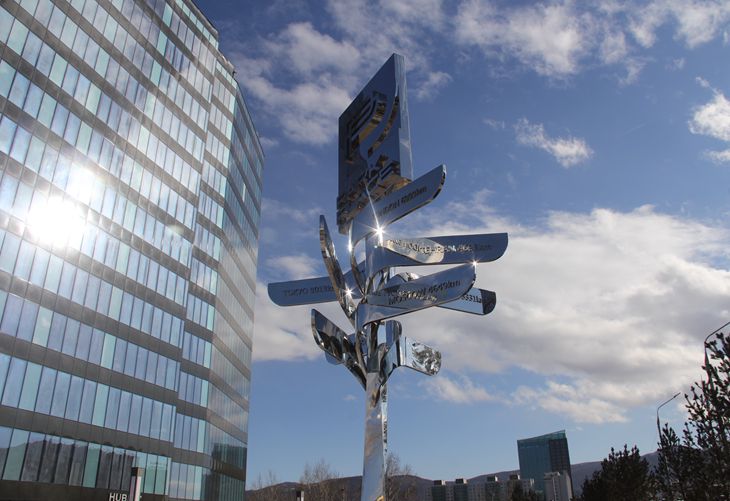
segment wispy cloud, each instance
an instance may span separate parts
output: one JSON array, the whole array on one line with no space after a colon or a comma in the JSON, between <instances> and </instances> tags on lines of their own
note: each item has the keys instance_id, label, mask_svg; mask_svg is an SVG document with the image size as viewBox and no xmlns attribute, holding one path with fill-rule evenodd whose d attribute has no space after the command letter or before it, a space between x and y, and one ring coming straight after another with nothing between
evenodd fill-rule
<instances>
[{"instance_id":1,"label":"wispy cloud","mask_svg":"<svg viewBox=\"0 0 730 501\"><path fill-rule=\"evenodd\" d=\"M468 0L461 3L454 20L457 43L479 47L489 58L504 56L513 57L523 64L534 69L539 74L552 77L562 77L575 74L579 67L579 60L587 49L589 27L586 23L587 19L576 12L570 3L541 4L509 9L502 9L492 2L477 0Z\"/></svg>"},{"instance_id":2,"label":"wispy cloud","mask_svg":"<svg viewBox=\"0 0 730 501\"><path fill-rule=\"evenodd\" d=\"M572 167L587 160L593 155L593 151L584 140L570 136L562 138L560 137L551 137L547 135L542 124L533 124L523 117L514 126L517 140L520 144L538 148L552 155L563 167L567 168Z\"/></svg>"},{"instance_id":3,"label":"wispy cloud","mask_svg":"<svg viewBox=\"0 0 730 501\"><path fill-rule=\"evenodd\" d=\"M494 397L483 388L474 384L467 376L461 376L456 379L441 373L435 377L430 378L420 383L433 397L437 399L459 404L469 404L478 402L494 400Z\"/></svg>"},{"instance_id":4,"label":"wispy cloud","mask_svg":"<svg viewBox=\"0 0 730 501\"><path fill-rule=\"evenodd\" d=\"M537 389L521 386L513 393L514 403L545 411L566 416L579 423L591 423L622 422L626 421L624 410L619 406L608 401L598 394L585 392L575 386L557 383L553 381L548 381L545 388Z\"/></svg>"},{"instance_id":5,"label":"wispy cloud","mask_svg":"<svg viewBox=\"0 0 730 501\"><path fill-rule=\"evenodd\" d=\"M485 118L483 121L484 124L488 126L494 130L502 130L506 128L506 123L503 121L498 120L490 118Z\"/></svg>"},{"instance_id":6,"label":"wispy cloud","mask_svg":"<svg viewBox=\"0 0 730 501\"><path fill-rule=\"evenodd\" d=\"M321 261L306 255L299 254L293 255L281 256L267 259L266 266L277 271L281 275L287 277L291 280L295 280L312 277L320 270L316 269L321 266Z\"/></svg>"},{"instance_id":7,"label":"wispy cloud","mask_svg":"<svg viewBox=\"0 0 730 501\"><path fill-rule=\"evenodd\" d=\"M665 24L672 23L675 28L675 38L683 41L690 49L708 42L718 36L730 18L730 6L725 2L708 2L700 0L654 0L642 6L635 6L629 10L631 33L642 46L649 47L655 43L657 30Z\"/></svg>"},{"instance_id":8,"label":"wispy cloud","mask_svg":"<svg viewBox=\"0 0 730 501\"><path fill-rule=\"evenodd\" d=\"M450 75L444 72L438 71L434 72L430 72L427 76L426 80L420 84L420 85L415 91L415 95L416 99L427 101L433 99L443 87L445 87L452 79Z\"/></svg>"},{"instance_id":9,"label":"wispy cloud","mask_svg":"<svg viewBox=\"0 0 730 501\"><path fill-rule=\"evenodd\" d=\"M648 59L645 52L654 45L662 27L669 26L676 38L692 49L726 34L725 27L730 19L730 4L723 2L656 0L645 2L578 2L571 0L517 5L489 0L458 0L455 6L444 7L441 0L406 0L369 2L365 0L329 0L316 23L303 15L309 10L304 5L288 10L280 7L261 13L277 19L270 30L257 37L236 37L235 26L222 20L223 42L248 97L254 100L266 119L277 124L284 136L299 143L322 145L335 138L338 117L367 79L393 51L404 55L408 63L409 87L417 99L431 100L450 83L454 69L441 63L445 52L450 60L472 60L474 53L494 70L517 67L556 81L568 80L584 70L604 66L617 68L617 83L628 86L638 80ZM373 36L373 26L377 26L377 36Z\"/></svg>"}]
</instances>

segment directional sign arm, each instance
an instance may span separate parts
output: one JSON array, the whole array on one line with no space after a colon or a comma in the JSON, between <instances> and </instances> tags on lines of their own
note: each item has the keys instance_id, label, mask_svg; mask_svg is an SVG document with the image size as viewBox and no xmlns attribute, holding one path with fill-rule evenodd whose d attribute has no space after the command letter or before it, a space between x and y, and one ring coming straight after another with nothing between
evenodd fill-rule
<instances>
[{"instance_id":1,"label":"directional sign arm","mask_svg":"<svg viewBox=\"0 0 730 501\"><path fill-rule=\"evenodd\" d=\"M356 315L357 330L362 330L363 326L369 323L453 301L459 298L472 288L474 281L476 277L474 267L468 264L449 269L404 283L385 287L368 295L359 303Z\"/></svg>"},{"instance_id":2,"label":"directional sign arm","mask_svg":"<svg viewBox=\"0 0 730 501\"><path fill-rule=\"evenodd\" d=\"M347 286L344 275L335 254L335 249L324 216L320 216L320 241L323 260L329 276L334 293L343 310L348 318L354 323L353 316L356 308L351 293L352 292Z\"/></svg>"},{"instance_id":3,"label":"directional sign arm","mask_svg":"<svg viewBox=\"0 0 730 501\"><path fill-rule=\"evenodd\" d=\"M496 233L494 234L484 234L430 237L409 239L389 238L384 240L381 245L371 247L367 249L366 261L368 273L373 274L382 269L391 267L448 264L478 263L494 261L502 256L507 248L508 238L507 233Z\"/></svg>"},{"instance_id":4,"label":"directional sign arm","mask_svg":"<svg viewBox=\"0 0 730 501\"><path fill-rule=\"evenodd\" d=\"M356 348L352 343L346 333L315 309L311 309L311 322L313 335L316 343L332 360L338 363L343 363L364 388L366 381L364 369L358 360L359 356Z\"/></svg>"}]
</instances>

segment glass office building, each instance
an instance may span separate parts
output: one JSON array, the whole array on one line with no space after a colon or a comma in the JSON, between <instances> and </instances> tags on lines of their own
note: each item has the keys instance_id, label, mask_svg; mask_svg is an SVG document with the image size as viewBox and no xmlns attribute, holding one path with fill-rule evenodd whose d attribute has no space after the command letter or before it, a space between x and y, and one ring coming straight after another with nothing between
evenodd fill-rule
<instances>
[{"instance_id":1,"label":"glass office building","mask_svg":"<svg viewBox=\"0 0 730 501\"><path fill-rule=\"evenodd\" d=\"M0 3L0 499L121 500L129 488L132 466L144 468L143 499L240 500L244 492L254 297L263 154L229 61L218 50L217 31L190 0L5 0Z\"/></svg>"},{"instance_id":2,"label":"glass office building","mask_svg":"<svg viewBox=\"0 0 730 501\"><path fill-rule=\"evenodd\" d=\"M567 437L564 430L526 439L517 440L520 471L521 477L525 479L534 479L535 491L544 492L544 477L546 473L554 472L567 473L572 480L572 473L568 447Z\"/></svg>"}]
</instances>

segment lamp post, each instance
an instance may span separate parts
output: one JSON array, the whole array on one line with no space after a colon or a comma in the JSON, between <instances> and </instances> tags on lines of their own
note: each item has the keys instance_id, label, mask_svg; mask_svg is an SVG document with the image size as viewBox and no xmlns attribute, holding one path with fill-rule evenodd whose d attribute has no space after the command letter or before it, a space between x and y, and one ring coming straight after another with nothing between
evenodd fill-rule
<instances>
[{"instance_id":1,"label":"lamp post","mask_svg":"<svg viewBox=\"0 0 730 501\"><path fill-rule=\"evenodd\" d=\"M708 345L708 341L711 337L715 336L728 326L730 326L730 322L727 322L726 324L708 334L704 340L703 344L704 356L705 369L708 374L708 382L712 383L711 382L710 373L709 371L710 365L709 357L707 351Z\"/></svg>"},{"instance_id":2,"label":"lamp post","mask_svg":"<svg viewBox=\"0 0 730 501\"><path fill-rule=\"evenodd\" d=\"M670 398L658 406L656 412L656 418L657 428L659 435L661 441L661 430L659 414L659 410L665 405L671 402L672 401L682 393L678 392L675 394Z\"/></svg>"}]
</instances>

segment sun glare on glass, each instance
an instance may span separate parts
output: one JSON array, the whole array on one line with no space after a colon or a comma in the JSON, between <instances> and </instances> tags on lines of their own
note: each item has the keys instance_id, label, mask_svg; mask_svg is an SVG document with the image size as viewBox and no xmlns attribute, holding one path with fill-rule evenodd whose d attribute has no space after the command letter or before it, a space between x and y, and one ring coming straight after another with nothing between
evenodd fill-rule
<instances>
[{"instance_id":1,"label":"sun glare on glass","mask_svg":"<svg viewBox=\"0 0 730 501\"><path fill-rule=\"evenodd\" d=\"M41 241L54 246L61 246L66 245L70 242L79 242L84 231L86 223L81 210L72 202L61 197L51 197L45 201L33 207L28 215L28 226Z\"/></svg>"}]
</instances>

